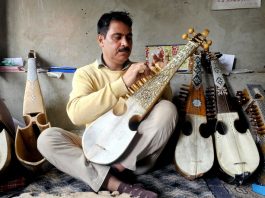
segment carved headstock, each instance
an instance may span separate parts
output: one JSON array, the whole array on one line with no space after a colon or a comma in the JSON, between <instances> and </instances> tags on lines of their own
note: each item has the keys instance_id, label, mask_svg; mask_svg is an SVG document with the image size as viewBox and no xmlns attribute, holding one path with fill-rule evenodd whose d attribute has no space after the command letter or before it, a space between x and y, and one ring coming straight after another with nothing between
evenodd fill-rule
<instances>
[{"instance_id":1,"label":"carved headstock","mask_svg":"<svg viewBox=\"0 0 265 198\"><path fill-rule=\"evenodd\" d=\"M129 89L129 94L126 95L126 99L132 96L136 92L147 82L155 76L161 75L160 74L162 70L166 70L165 68L173 68L173 70L177 70L180 66L183 61L189 56L200 46L202 46L204 50L208 50L210 45L212 44L212 40L205 40L209 33L209 29L205 29L202 33L195 33L194 29L190 28L187 33L182 35L183 39L191 41L191 42L195 44L190 45L186 44L186 48L180 51L164 68L161 68L157 65L154 65L154 67L151 67L151 74L140 79L132 85ZM191 37L188 36L192 35L191 36Z\"/></svg>"},{"instance_id":2,"label":"carved headstock","mask_svg":"<svg viewBox=\"0 0 265 198\"><path fill-rule=\"evenodd\" d=\"M206 37L208 36L209 32L209 31L210 30L206 29L201 33L196 33L194 30L194 28L189 28L188 31L188 33L182 35L182 39L192 41L195 43L197 43L203 47L204 49L204 50L208 51L209 47L212 43L212 41L211 40L207 40ZM189 35L192 35L192 37L189 37Z\"/></svg>"},{"instance_id":3,"label":"carved headstock","mask_svg":"<svg viewBox=\"0 0 265 198\"><path fill-rule=\"evenodd\" d=\"M236 95L238 99L239 104L242 105L243 110L245 111L248 116L251 127L254 132L258 134L265 134L265 93L261 85L251 84L247 84L247 88L242 91L238 91Z\"/></svg>"}]
</instances>

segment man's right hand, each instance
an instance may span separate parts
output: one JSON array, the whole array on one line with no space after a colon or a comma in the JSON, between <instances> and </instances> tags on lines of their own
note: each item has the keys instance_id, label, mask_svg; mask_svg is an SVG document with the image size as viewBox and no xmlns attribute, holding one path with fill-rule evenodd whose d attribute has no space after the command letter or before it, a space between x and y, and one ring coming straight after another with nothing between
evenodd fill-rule
<instances>
[{"instance_id":1,"label":"man's right hand","mask_svg":"<svg viewBox=\"0 0 265 198\"><path fill-rule=\"evenodd\" d=\"M151 70L150 69L146 64L147 63L141 62L137 62L139 63L133 63L125 73L122 78L127 87L131 87L136 81L148 75L150 75Z\"/></svg>"}]
</instances>

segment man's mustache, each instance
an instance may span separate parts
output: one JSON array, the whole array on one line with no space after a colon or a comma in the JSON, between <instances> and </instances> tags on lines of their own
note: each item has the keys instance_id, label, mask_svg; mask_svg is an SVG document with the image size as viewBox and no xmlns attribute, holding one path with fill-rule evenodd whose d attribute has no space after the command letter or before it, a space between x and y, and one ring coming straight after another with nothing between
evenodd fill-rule
<instances>
[{"instance_id":1,"label":"man's mustache","mask_svg":"<svg viewBox=\"0 0 265 198\"><path fill-rule=\"evenodd\" d=\"M126 47L118 49L118 52L130 52L130 48L129 47Z\"/></svg>"}]
</instances>

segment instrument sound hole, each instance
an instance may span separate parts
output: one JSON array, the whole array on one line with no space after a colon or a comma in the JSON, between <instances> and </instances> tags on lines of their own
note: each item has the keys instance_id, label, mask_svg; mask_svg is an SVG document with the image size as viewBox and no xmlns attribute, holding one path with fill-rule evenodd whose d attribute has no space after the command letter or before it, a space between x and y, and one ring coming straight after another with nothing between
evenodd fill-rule
<instances>
[{"instance_id":1,"label":"instrument sound hole","mask_svg":"<svg viewBox=\"0 0 265 198\"><path fill-rule=\"evenodd\" d=\"M182 127L182 131L184 135L188 136L191 135L192 131L192 125L189 121L185 121Z\"/></svg>"},{"instance_id":2,"label":"instrument sound hole","mask_svg":"<svg viewBox=\"0 0 265 198\"><path fill-rule=\"evenodd\" d=\"M138 128L140 124L141 120L141 116L137 115L136 115L132 117L129 122L129 128L133 131L137 131Z\"/></svg>"},{"instance_id":3,"label":"instrument sound hole","mask_svg":"<svg viewBox=\"0 0 265 198\"><path fill-rule=\"evenodd\" d=\"M0 124L0 132L2 132L2 131L5 127L4 128L4 123L3 125L1 121Z\"/></svg>"},{"instance_id":4,"label":"instrument sound hole","mask_svg":"<svg viewBox=\"0 0 265 198\"><path fill-rule=\"evenodd\" d=\"M246 123L245 121L245 123L240 120L235 120L234 125L236 130L241 133L245 133L246 132L248 127Z\"/></svg>"},{"instance_id":5,"label":"instrument sound hole","mask_svg":"<svg viewBox=\"0 0 265 198\"><path fill-rule=\"evenodd\" d=\"M227 129L226 125L222 122L218 122L216 128L216 129L221 135L225 135L227 133Z\"/></svg>"},{"instance_id":6,"label":"instrument sound hole","mask_svg":"<svg viewBox=\"0 0 265 198\"><path fill-rule=\"evenodd\" d=\"M210 132L209 128L207 124L201 124L199 128L200 133L202 137L207 138L211 135L211 130Z\"/></svg>"}]
</instances>

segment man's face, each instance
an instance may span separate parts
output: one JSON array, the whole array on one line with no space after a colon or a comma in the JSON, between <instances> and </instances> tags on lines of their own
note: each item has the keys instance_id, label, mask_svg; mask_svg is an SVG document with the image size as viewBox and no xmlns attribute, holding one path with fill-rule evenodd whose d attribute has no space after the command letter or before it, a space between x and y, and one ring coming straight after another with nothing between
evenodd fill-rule
<instances>
[{"instance_id":1,"label":"man's face","mask_svg":"<svg viewBox=\"0 0 265 198\"><path fill-rule=\"evenodd\" d=\"M108 66L110 65L116 67L111 69L120 69L119 67L126 61L127 61L131 53L132 45L132 34L131 29L127 25L122 22L118 21L111 21L108 32L107 33L105 37L103 36L105 35L99 35L98 38L99 44L102 49L103 56L104 60Z\"/></svg>"}]
</instances>

